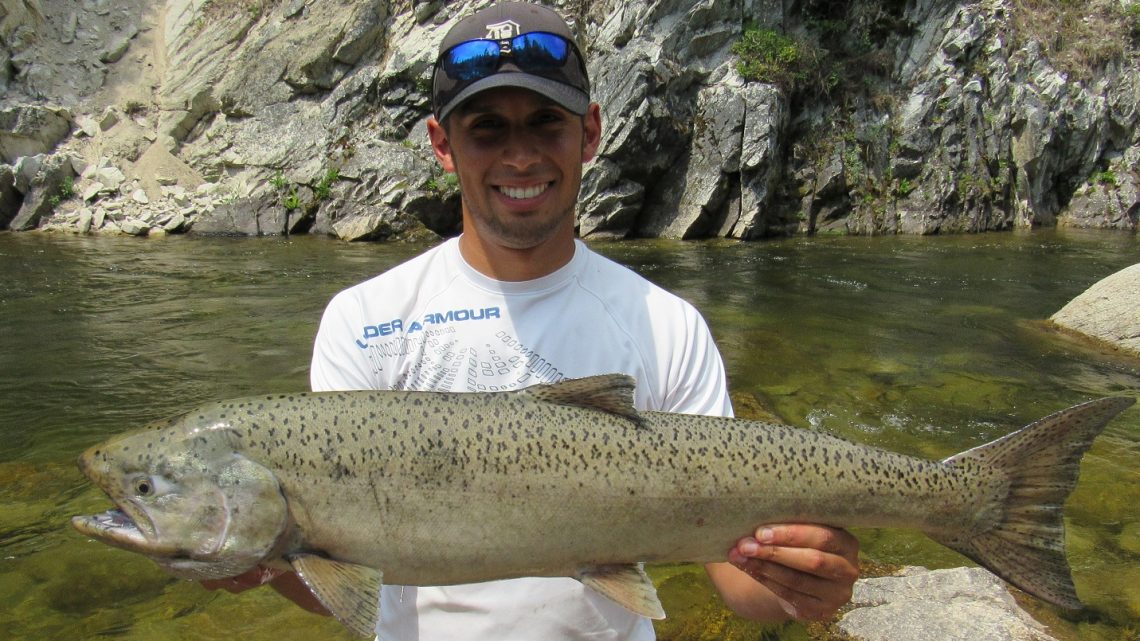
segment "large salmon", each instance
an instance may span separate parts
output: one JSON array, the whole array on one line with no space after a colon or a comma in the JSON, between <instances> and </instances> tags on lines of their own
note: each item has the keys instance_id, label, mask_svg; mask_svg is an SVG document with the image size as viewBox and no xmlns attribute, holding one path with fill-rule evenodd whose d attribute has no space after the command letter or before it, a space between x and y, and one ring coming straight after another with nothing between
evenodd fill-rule
<instances>
[{"instance_id":1,"label":"large salmon","mask_svg":"<svg viewBox=\"0 0 1140 641\"><path fill-rule=\"evenodd\" d=\"M118 510L72 519L78 531L113 545L144 554L178 576L200 579L234 576L258 565L289 564L344 625L366 637L374 633L380 580L407 585L444 585L525 576L572 576L641 615L665 616L641 562L722 562L735 541L765 522L808 522L832 525L917 528L1031 594L1066 608L1080 607L1064 552L1062 504L1076 483L1081 457L1108 421L1135 401L1125 397L1103 398L1061 411L990 443L937 462L911 457L788 426L734 419L636 411L632 405L633 379L610 374L501 393L368 392L316 393L247 398L207 405L173 420L113 438L86 451L78 461L83 472L112 498ZM464 545L437 544L459 534Z\"/></svg>"}]
</instances>

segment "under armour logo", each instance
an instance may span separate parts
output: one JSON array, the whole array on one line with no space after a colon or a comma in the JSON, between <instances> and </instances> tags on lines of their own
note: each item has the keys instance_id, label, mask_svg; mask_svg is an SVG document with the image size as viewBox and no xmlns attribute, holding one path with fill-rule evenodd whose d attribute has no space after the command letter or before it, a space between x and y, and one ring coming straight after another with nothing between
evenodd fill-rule
<instances>
[{"instance_id":1,"label":"under armour logo","mask_svg":"<svg viewBox=\"0 0 1140 641\"><path fill-rule=\"evenodd\" d=\"M488 30L486 38L492 40L501 40L510 39L519 34L521 30L519 24L511 20L507 20L499 23L485 25Z\"/></svg>"}]
</instances>

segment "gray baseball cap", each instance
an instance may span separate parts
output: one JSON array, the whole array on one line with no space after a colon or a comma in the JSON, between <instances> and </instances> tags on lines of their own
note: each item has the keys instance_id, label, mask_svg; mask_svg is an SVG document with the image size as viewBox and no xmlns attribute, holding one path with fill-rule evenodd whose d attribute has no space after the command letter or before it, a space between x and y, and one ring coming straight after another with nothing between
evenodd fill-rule
<instances>
[{"instance_id":1,"label":"gray baseball cap","mask_svg":"<svg viewBox=\"0 0 1140 641\"><path fill-rule=\"evenodd\" d=\"M476 94L489 89L505 87L520 87L534 91L554 101L572 113L584 116L590 103L590 86L584 59L566 22L554 11L542 5L518 2L500 2L481 10L457 23L443 38L433 73L432 105L436 119L441 122L458 106Z\"/></svg>"}]
</instances>

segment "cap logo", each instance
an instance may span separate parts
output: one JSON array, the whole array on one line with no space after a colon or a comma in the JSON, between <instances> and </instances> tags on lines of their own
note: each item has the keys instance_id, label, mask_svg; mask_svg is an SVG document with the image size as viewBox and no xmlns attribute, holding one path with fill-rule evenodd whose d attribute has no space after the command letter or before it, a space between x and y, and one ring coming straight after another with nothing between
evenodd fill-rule
<instances>
[{"instance_id":1,"label":"cap logo","mask_svg":"<svg viewBox=\"0 0 1140 641\"><path fill-rule=\"evenodd\" d=\"M492 40L501 40L510 39L519 34L521 30L520 25L511 19L497 23L486 25L488 31L486 38Z\"/></svg>"}]
</instances>

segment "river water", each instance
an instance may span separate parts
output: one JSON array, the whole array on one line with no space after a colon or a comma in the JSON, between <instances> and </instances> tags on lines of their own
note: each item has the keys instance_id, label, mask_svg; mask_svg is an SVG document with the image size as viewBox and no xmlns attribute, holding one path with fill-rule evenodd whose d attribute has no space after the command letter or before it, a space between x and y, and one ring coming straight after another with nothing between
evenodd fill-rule
<instances>
[{"instance_id":1,"label":"river water","mask_svg":"<svg viewBox=\"0 0 1140 641\"><path fill-rule=\"evenodd\" d=\"M79 451L111 434L180 412L199 402L227 397L305 389L311 341L323 306L334 292L422 251L421 244L345 244L311 236L286 239L117 238L0 234L0 639L350 639L335 623L293 608L267 589L230 596L169 578L144 558L83 539L66 522L74 514L104 510L108 502L78 474L73 462ZM595 244L595 248L695 303L706 316L724 354L738 414L770 411L790 423L917 455L940 458L994 438L1048 413L1099 395L1140 392L1140 364L1066 340L1040 322L1094 282L1140 259L1140 239L1131 233L1036 231L956 237L802 238L754 243L627 242ZM1137 639L1140 615L1140 410L1132 408L1111 424L1086 458L1081 482L1068 506L1068 548L1079 593L1094 611L1065 619L1047 607L1037 612L1061 639ZM661 638L756 638L756 631L724 617L694 567L654 568L670 618L658 627ZM859 530L866 557L879 562L951 567L969 562L912 532ZM781 638L804 638L803 628L788 625L774 633Z\"/></svg>"}]
</instances>

